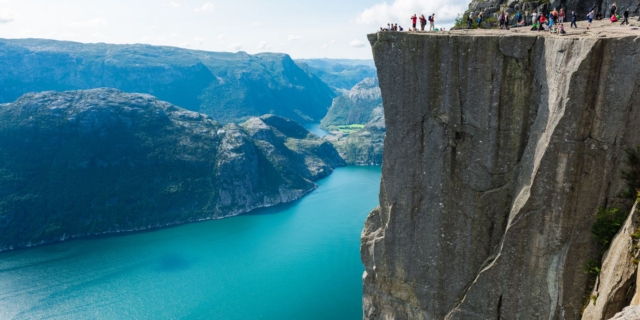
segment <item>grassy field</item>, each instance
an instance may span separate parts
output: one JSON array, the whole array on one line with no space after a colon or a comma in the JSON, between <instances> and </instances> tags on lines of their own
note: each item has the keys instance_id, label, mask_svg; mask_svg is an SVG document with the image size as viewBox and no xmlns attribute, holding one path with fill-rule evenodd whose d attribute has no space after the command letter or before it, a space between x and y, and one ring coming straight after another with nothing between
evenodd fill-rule
<instances>
[{"instance_id":1,"label":"grassy field","mask_svg":"<svg viewBox=\"0 0 640 320\"><path fill-rule=\"evenodd\" d=\"M329 131L338 131L342 133L345 133L350 134L361 130L366 126L362 124L352 124L350 125L331 126L327 129L329 129Z\"/></svg>"}]
</instances>

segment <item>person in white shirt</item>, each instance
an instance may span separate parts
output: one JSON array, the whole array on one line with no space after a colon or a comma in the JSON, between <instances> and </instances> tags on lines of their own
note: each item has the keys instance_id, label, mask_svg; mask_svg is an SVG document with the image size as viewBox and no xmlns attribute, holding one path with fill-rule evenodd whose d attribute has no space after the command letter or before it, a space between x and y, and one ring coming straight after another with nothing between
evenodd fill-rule
<instances>
[{"instance_id":1,"label":"person in white shirt","mask_svg":"<svg viewBox=\"0 0 640 320\"><path fill-rule=\"evenodd\" d=\"M435 27L434 28L435 20L435 13L433 13L430 17L430 29L428 30L433 31Z\"/></svg>"}]
</instances>

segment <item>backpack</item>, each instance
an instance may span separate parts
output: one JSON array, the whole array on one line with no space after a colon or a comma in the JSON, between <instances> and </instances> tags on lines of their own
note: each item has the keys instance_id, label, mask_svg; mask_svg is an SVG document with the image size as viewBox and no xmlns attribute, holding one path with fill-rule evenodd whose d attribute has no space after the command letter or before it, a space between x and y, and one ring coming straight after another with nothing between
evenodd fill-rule
<instances>
[{"instance_id":1,"label":"backpack","mask_svg":"<svg viewBox=\"0 0 640 320\"><path fill-rule=\"evenodd\" d=\"M433 19L431 15L428 17L428 21L430 22L433 22Z\"/></svg>"}]
</instances>

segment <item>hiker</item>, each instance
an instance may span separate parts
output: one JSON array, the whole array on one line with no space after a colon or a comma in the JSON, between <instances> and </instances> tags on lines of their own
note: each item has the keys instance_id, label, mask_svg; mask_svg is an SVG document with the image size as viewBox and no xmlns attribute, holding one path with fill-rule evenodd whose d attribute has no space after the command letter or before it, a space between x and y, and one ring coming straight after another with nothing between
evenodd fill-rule
<instances>
[{"instance_id":1,"label":"hiker","mask_svg":"<svg viewBox=\"0 0 640 320\"><path fill-rule=\"evenodd\" d=\"M617 7L616 3L613 3L610 10L611 17L615 16L617 11Z\"/></svg>"},{"instance_id":2,"label":"hiker","mask_svg":"<svg viewBox=\"0 0 640 320\"><path fill-rule=\"evenodd\" d=\"M565 36L566 32L564 28L563 23L559 23L558 28L558 33Z\"/></svg>"},{"instance_id":3,"label":"hiker","mask_svg":"<svg viewBox=\"0 0 640 320\"><path fill-rule=\"evenodd\" d=\"M555 19L553 13L553 12L549 14L548 23L550 31L553 26L555 21Z\"/></svg>"},{"instance_id":4,"label":"hiker","mask_svg":"<svg viewBox=\"0 0 640 320\"><path fill-rule=\"evenodd\" d=\"M412 26L415 31L416 29L417 20L417 16L415 13L412 17L411 15Z\"/></svg>"},{"instance_id":5,"label":"hiker","mask_svg":"<svg viewBox=\"0 0 640 320\"><path fill-rule=\"evenodd\" d=\"M559 20L561 23L565 22L565 12L563 8L561 8L559 14Z\"/></svg>"},{"instance_id":6,"label":"hiker","mask_svg":"<svg viewBox=\"0 0 640 320\"><path fill-rule=\"evenodd\" d=\"M430 27L430 31L433 31L435 28L435 13L431 13L433 14L429 17Z\"/></svg>"},{"instance_id":7,"label":"hiker","mask_svg":"<svg viewBox=\"0 0 640 320\"><path fill-rule=\"evenodd\" d=\"M507 13L505 13L505 30L509 30L509 14Z\"/></svg>"},{"instance_id":8,"label":"hiker","mask_svg":"<svg viewBox=\"0 0 640 320\"><path fill-rule=\"evenodd\" d=\"M398 31L404 31L404 30L400 25L398 28Z\"/></svg>"},{"instance_id":9,"label":"hiker","mask_svg":"<svg viewBox=\"0 0 640 320\"><path fill-rule=\"evenodd\" d=\"M518 11L515 16L516 22L516 26L518 27L522 26L521 21L523 20L522 17L522 13L519 11Z\"/></svg>"},{"instance_id":10,"label":"hiker","mask_svg":"<svg viewBox=\"0 0 640 320\"><path fill-rule=\"evenodd\" d=\"M468 24L468 29L472 29L473 19L473 11L471 11L468 16L467 20Z\"/></svg>"},{"instance_id":11,"label":"hiker","mask_svg":"<svg viewBox=\"0 0 640 320\"><path fill-rule=\"evenodd\" d=\"M547 30L548 26L547 23L547 19L542 13L539 17L539 26L538 31Z\"/></svg>"},{"instance_id":12,"label":"hiker","mask_svg":"<svg viewBox=\"0 0 640 320\"><path fill-rule=\"evenodd\" d=\"M590 27L593 20L593 19L595 12L592 10L587 16L588 21L587 28L585 29L589 30Z\"/></svg>"},{"instance_id":13,"label":"hiker","mask_svg":"<svg viewBox=\"0 0 640 320\"><path fill-rule=\"evenodd\" d=\"M538 24L538 15L537 11L533 11L532 15L531 16L531 20L532 24Z\"/></svg>"},{"instance_id":14,"label":"hiker","mask_svg":"<svg viewBox=\"0 0 640 320\"><path fill-rule=\"evenodd\" d=\"M481 28L481 24L483 20L483 14L481 11L478 16L478 21L477 19L478 24L478 28Z\"/></svg>"},{"instance_id":15,"label":"hiker","mask_svg":"<svg viewBox=\"0 0 640 320\"><path fill-rule=\"evenodd\" d=\"M504 29L505 19L505 15L503 10L498 17L499 23L499 28L500 30Z\"/></svg>"},{"instance_id":16,"label":"hiker","mask_svg":"<svg viewBox=\"0 0 640 320\"><path fill-rule=\"evenodd\" d=\"M425 31L426 21L426 19L423 14L422 16L421 14L420 19L421 31Z\"/></svg>"},{"instance_id":17,"label":"hiker","mask_svg":"<svg viewBox=\"0 0 640 320\"><path fill-rule=\"evenodd\" d=\"M551 19L553 24L557 24L558 20L558 12L556 8L553 8L555 9L551 12L550 21Z\"/></svg>"},{"instance_id":18,"label":"hiker","mask_svg":"<svg viewBox=\"0 0 640 320\"><path fill-rule=\"evenodd\" d=\"M628 20L629 12L629 8L628 8L624 11L623 15L623 19L620 25L626 24L627 25L629 24Z\"/></svg>"},{"instance_id":19,"label":"hiker","mask_svg":"<svg viewBox=\"0 0 640 320\"><path fill-rule=\"evenodd\" d=\"M571 25L570 27L574 27L577 28L577 24L576 23L577 19L577 15L574 10L573 12L572 10Z\"/></svg>"}]
</instances>

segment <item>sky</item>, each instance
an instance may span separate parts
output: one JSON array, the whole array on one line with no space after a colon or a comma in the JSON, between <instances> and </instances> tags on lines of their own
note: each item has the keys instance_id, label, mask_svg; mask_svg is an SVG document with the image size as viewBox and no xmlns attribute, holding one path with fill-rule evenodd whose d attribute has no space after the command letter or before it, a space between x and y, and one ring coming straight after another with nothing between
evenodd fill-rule
<instances>
[{"instance_id":1,"label":"sky","mask_svg":"<svg viewBox=\"0 0 640 320\"><path fill-rule=\"evenodd\" d=\"M393 0L385 2L378 0L224 0L0 0L0 38L41 38L92 43L102 42L120 44L140 43L171 46L210 51L244 51L252 54L262 52L281 52L290 54L294 58L334 58L371 59L372 55L366 36L390 22L397 23L406 29L411 25L410 16L415 13L419 15L435 13L436 25L450 27L458 13L462 13L468 6L469 0Z\"/></svg>"}]
</instances>

